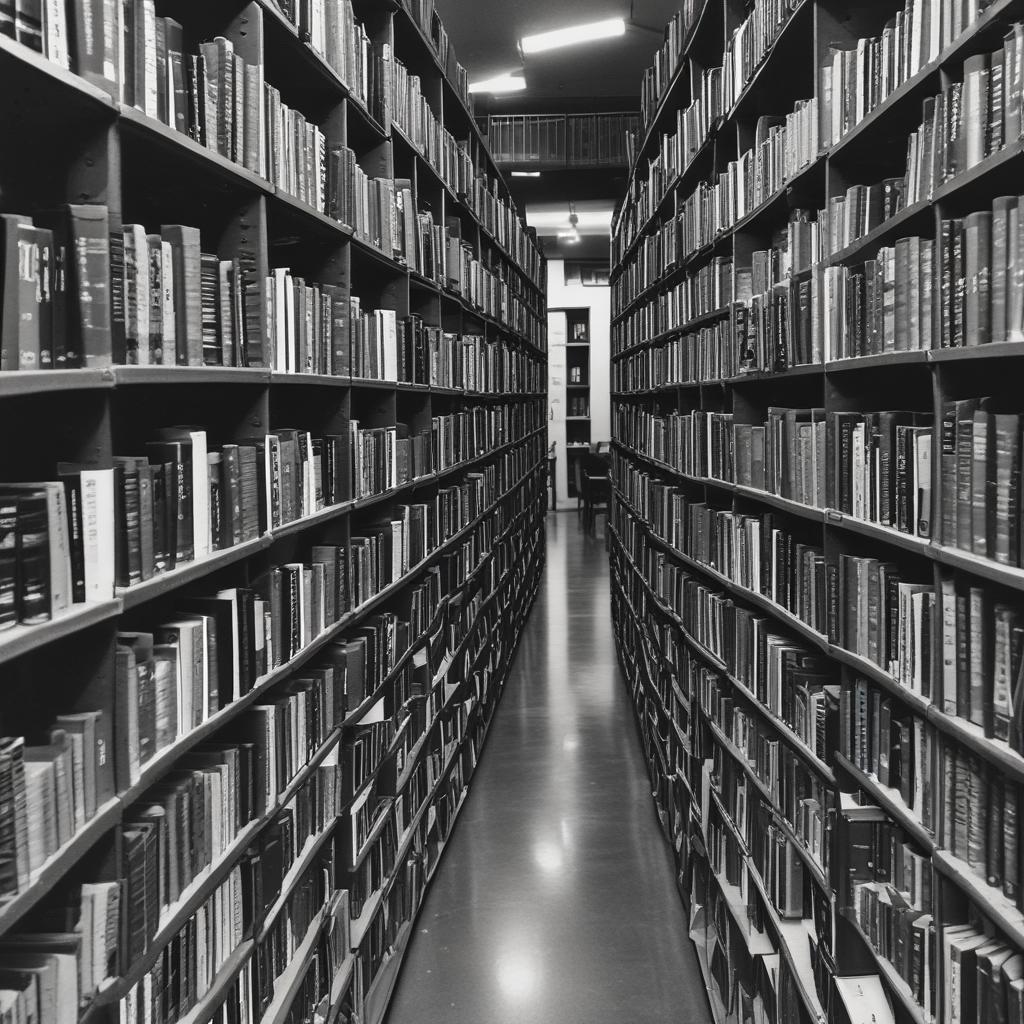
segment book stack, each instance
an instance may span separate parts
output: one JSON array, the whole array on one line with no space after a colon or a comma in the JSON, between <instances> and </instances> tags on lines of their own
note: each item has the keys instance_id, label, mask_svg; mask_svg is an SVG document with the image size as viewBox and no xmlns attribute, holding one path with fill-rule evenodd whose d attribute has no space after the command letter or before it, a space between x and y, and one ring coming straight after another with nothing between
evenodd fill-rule
<instances>
[{"instance_id":1,"label":"book stack","mask_svg":"<svg viewBox=\"0 0 1024 1024\"><path fill-rule=\"evenodd\" d=\"M723 55L724 108L730 111L742 93L745 85L751 78L799 5L798 0L756 0L746 18L732 33L731 38L727 41Z\"/></svg>"},{"instance_id":2,"label":"book stack","mask_svg":"<svg viewBox=\"0 0 1024 1024\"><path fill-rule=\"evenodd\" d=\"M186 1016L200 1001L232 954L245 940L253 925L252 906L244 897L245 887L242 868L235 867L162 950L157 960L143 977L119 1003L119 1015L128 1024L142 1024L147 1020L170 1024ZM253 1010L249 985L242 985L244 1007Z\"/></svg>"},{"instance_id":3,"label":"book stack","mask_svg":"<svg viewBox=\"0 0 1024 1024\"><path fill-rule=\"evenodd\" d=\"M819 221L829 223L829 253L835 255L848 246L852 245L903 210L907 204L906 176L888 178L871 185L851 185L843 195L830 199L827 214L819 213Z\"/></svg>"},{"instance_id":4,"label":"book stack","mask_svg":"<svg viewBox=\"0 0 1024 1024\"><path fill-rule=\"evenodd\" d=\"M31 1015L40 1013L41 1003L49 1020L71 1020L83 1003L89 1003L122 969L122 951L118 946L121 916L124 910L119 882L92 882L70 887L66 899L49 901L34 916L34 924L50 930L7 935L0 944L5 966L3 992L8 1012Z\"/></svg>"},{"instance_id":5,"label":"book stack","mask_svg":"<svg viewBox=\"0 0 1024 1024\"><path fill-rule=\"evenodd\" d=\"M68 204L52 212L27 215L4 213L0 218L0 371L93 368L109 366L115 359L116 342L122 333L112 316L113 290L120 278L112 276L111 257L112 236L107 206Z\"/></svg>"},{"instance_id":6,"label":"book stack","mask_svg":"<svg viewBox=\"0 0 1024 1024\"><path fill-rule=\"evenodd\" d=\"M963 8L946 0L908 0L903 9L887 22L878 36L858 39L855 46L845 47L835 44L830 45L830 58L821 69L822 121L822 137L825 144L836 144L904 83L930 64L980 17L980 7ZM1021 80L1017 77L1005 77L1007 83ZM985 63L982 59L974 66L981 70ZM1010 35L1016 37L1016 25Z\"/></svg>"},{"instance_id":7,"label":"book stack","mask_svg":"<svg viewBox=\"0 0 1024 1024\"><path fill-rule=\"evenodd\" d=\"M22 736L5 737L0 743L0 782L7 797L4 818L4 870L0 879L0 893L9 898L30 888L47 862L101 811L114 795L113 767L104 754L113 734L109 717L98 711L58 715L44 745L30 747Z\"/></svg>"},{"instance_id":8,"label":"book stack","mask_svg":"<svg viewBox=\"0 0 1024 1024\"><path fill-rule=\"evenodd\" d=\"M888 697L885 692L864 679L858 677L841 693L839 749L857 769L873 777L914 813L925 829L934 830L936 822L933 811L935 783L930 770L938 739L922 717L911 712L900 699Z\"/></svg>"},{"instance_id":9,"label":"book stack","mask_svg":"<svg viewBox=\"0 0 1024 1024\"><path fill-rule=\"evenodd\" d=\"M825 319L825 344L829 359L846 359L897 351L914 351L936 347L937 339L944 336L934 314L935 304L934 273L937 257L945 267L946 254L936 254L934 240L913 236L897 239L895 245L881 247L875 256L852 268L841 265L825 268L824 283L828 315Z\"/></svg>"},{"instance_id":10,"label":"book stack","mask_svg":"<svg viewBox=\"0 0 1024 1024\"><path fill-rule=\"evenodd\" d=\"M700 10L697 0L686 0L666 25L663 44L656 53L654 64L645 71L641 96L641 109L645 127L651 121L668 86L677 72L688 33L696 20Z\"/></svg>"},{"instance_id":11,"label":"book stack","mask_svg":"<svg viewBox=\"0 0 1024 1024\"><path fill-rule=\"evenodd\" d=\"M877 808L852 805L847 799L840 811L839 824L845 849L851 851L848 864L839 889L843 913L854 920L875 951L895 968L928 1020L933 1016L936 1005L936 926L932 877L927 855L921 852L904 832ZM868 850L887 849L892 851L891 863L878 863L866 856Z\"/></svg>"},{"instance_id":12,"label":"book stack","mask_svg":"<svg viewBox=\"0 0 1024 1024\"><path fill-rule=\"evenodd\" d=\"M262 300L253 250L241 249L229 260L202 251L200 229L182 225L162 225L158 233L147 232L145 225L127 224L122 232L125 341L123 354L115 353L115 361L129 365L266 366Z\"/></svg>"}]
</instances>

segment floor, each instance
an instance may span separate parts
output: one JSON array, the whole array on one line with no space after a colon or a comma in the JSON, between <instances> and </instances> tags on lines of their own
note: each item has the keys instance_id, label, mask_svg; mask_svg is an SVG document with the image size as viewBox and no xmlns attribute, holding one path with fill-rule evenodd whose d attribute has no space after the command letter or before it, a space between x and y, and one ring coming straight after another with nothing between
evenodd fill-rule
<instances>
[{"instance_id":1,"label":"floor","mask_svg":"<svg viewBox=\"0 0 1024 1024\"><path fill-rule=\"evenodd\" d=\"M422 910L392 1000L387 1024L704 1024L712 1019L674 882L671 857L657 822L627 692L615 659L610 619L607 554L602 540L582 533L574 513L548 514L547 572L463 811Z\"/></svg>"}]
</instances>

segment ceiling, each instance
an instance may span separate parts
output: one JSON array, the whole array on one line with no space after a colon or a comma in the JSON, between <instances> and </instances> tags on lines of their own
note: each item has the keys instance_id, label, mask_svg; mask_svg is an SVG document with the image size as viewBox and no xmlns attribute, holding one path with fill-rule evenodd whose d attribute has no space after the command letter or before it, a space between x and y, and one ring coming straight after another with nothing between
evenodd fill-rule
<instances>
[{"instance_id":1,"label":"ceiling","mask_svg":"<svg viewBox=\"0 0 1024 1024\"><path fill-rule=\"evenodd\" d=\"M502 74L524 70L528 88L525 93L513 94L522 106L523 101L545 101L561 98L629 97L638 103L642 75L662 40L664 26L679 7L679 0L526 0L435 0L435 4L455 49L457 58L469 71L471 81L484 80ZM618 17L627 19L627 30L624 36L521 58L517 40L526 35ZM503 101L495 97L494 108L499 110Z\"/></svg>"},{"instance_id":2,"label":"ceiling","mask_svg":"<svg viewBox=\"0 0 1024 1024\"><path fill-rule=\"evenodd\" d=\"M616 110L638 110L642 77L664 37L664 26L680 6L680 0L433 0L460 61L468 70L471 83L522 70L527 82L527 91L500 96L475 95L477 117L502 113L598 112ZM592 230L581 230L578 243L557 239L557 231L568 227L568 204L572 200L581 214L591 201L608 211L625 192L625 168L614 169L543 173L539 179L507 178L520 208L526 208L527 222L536 226L547 257L607 262L609 254L608 222ZM517 46L522 36L619 17L628 21L624 36L522 57ZM557 210L560 227L533 222L540 210Z\"/></svg>"}]
</instances>

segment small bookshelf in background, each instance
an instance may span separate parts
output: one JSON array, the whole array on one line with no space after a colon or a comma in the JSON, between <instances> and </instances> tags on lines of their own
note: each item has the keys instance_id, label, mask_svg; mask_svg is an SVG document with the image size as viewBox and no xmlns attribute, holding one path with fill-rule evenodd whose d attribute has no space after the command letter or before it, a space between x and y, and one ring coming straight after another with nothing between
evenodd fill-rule
<instances>
[{"instance_id":1,"label":"small bookshelf in background","mask_svg":"<svg viewBox=\"0 0 1024 1024\"><path fill-rule=\"evenodd\" d=\"M0 427L13 442L0 445L0 995L4 1019L52 1024L381 1023L420 907L464 802L545 564L546 366L545 264L471 115L466 78L431 0L232 0L204 5L171 0L59 0L0 5L0 118L20 157L0 162Z\"/></svg>"},{"instance_id":2,"label":"small bookshelf in background","mask_svg":"<svg viewBox=\"0 0 1024 1024\"><path fill-rule=\"evenodd\" d=\"M1024 789L1024 500L1021 490L1024 348L1024 147L1024 10L1011 0L889 0L850 4L836 0L686 0L643 83L644 125L612 236L613 608L619 655L632 696L655 796L716 1021L911 1024L1024 1020L1024 885L1021 800Z\"/></svg>"},{"instance_id":3,"label":"small bookshelf in background","mask_svg":"<svg viewBox=\"0 0 1024 1024\"><path fill-rule=\"evenodd\" d=\"M590 352L590 308L576 308L554 311L557 315L564 312L566 323L566 368L565 391L566 446L568 481L568 493L571 498L577 498L575 467L580 455L588 451L592 440L590 397L591 393Z\"/></svg>"}]
</instances>

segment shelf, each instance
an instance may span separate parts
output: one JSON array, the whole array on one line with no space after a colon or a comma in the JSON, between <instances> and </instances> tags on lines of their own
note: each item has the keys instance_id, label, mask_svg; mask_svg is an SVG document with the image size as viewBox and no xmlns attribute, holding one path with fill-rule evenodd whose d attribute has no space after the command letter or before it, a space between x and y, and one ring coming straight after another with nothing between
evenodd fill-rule
<instances>
[{"instance_id":1,"label":"shelf","mask_svg":"<svg viewBox=\"0 0 1024 1024\"><path fill-rule=\"evenodd\" d=\"M923 1009L917 1002L909 986L890 961L875 950L870 940L852 913L842 913L843 917L854 931L858 934L875 962L879 972L887 983L888 989L897 999L913 1024L929 1024L931 1017L926 1017Z\"/></svg>"},{"instance_id":2,"label":"shelf","mask_svg":"<svg viewBox=\"0 0 1024 1024\"><path fill-rule=\"evenodd\" d=\"M340 729L335 729L305 765L300 769L274 802L261 817L246 824L225 849L220 858L196 877L173 905L161 910L160 926L144 953L134 960L128 972L117 981L97 1003L114 1003L125 997L142 979L162 954L163 950L182 929L200 906L205 903L236 867L240 856L258 836L290 802L331 751L337 747L341 736ZM290 870L285 882L295 880ZM276 914L281 908L275 904L273 910Z\"/></svg>"},{"instance_id":3,"label":"shelf","mask_svg":"<svg viewBox=\"0 0 1024 1024\"><path fill-rule=\"evenodd\" d=\"M112 623L121 613L121 602L116 600L75 604L66 611L58 614L49 622L36 625L16 625L0 632L0 664L7 662L82 631L104 623Z\"/></svg>"},{"instance_id":4,"label":"shelf","mask_svg":"<svg viewBox=\"0 0 1024 1024\"><path fill-rule=\"evenodd\" d=\"M718 806L720 814L731 828L744 856L749 880L759 894L769 920L782 941L781 952L788 961L800 996L811 1015L819 1021L827 1020L819 999L814 982L814 970L811 962L808 941L813 934L808 920L782 918L773 903L767 889L738 829L720 801L716 790L711 786L710 792Z\"/></svg>"},{"instance_id":5,"label":"shelf","mask_svg":"<svg viewBox=\"0 0 1024 1024\"><path fill-rule=\"evenodd\" d=\"M988 885L967 862L942 849L935 849L932 854L932 862L941 874L961 888L983 913L991 919L1017 947L1024 946L1024 914L1000 890Z\"/></svg>"},{"instance_id":6,"label":"shelf","mask_svg":"<svg viewBox=\"0 0 1024 1024\"><path fill-rule=\"evenodd\" d=\"M22 396L38 396L54 393L105 390L114 386L114 371L110 368L98 369L45 370L29 371L16 370L0 372L0 398L14 398ZM5 36L0 36L0 46L8 41Z\"/></svg>"},{"instance_id":7,"label":"shelf","mask_svg":"<svg viewBox=\"0 0 1024 1024\"><path fill-rule=\"evenodd\" d=\"M120 365L110 368L116 387L128 387L144 385L216 385L220 386L253 385L263 386L270 381L270 371L265 368L256 368L229 366L128 365Z\"/></svg>"},{"instance_id":8,"label":"shelf","mask_svg":"<svg viewBox=\"0 0 1024 1024\"><path fill-rule=\"evenodd\" d=\"M62 881L68 870L84 856L119 820L121 809L120 801L115 797L98 808L94 816L62 848L55 852L39 870L26 890L0 904L0 935L6 934L19 919L36 905Z\"/></svg>"},{"instance_id":9,"label":"shelf","mask_svg":"<svg viewBox=\"0 0 1024 1024\"><path fill-rule=\"evenodd\" d=\"M837 751L834 755L837 765L902 827L918 846L927 853L934 854L936 848L934 836L922 823L919 818L904 802L899 792L881 784L876 779L857 768L846 756Z\"/></svg>"},{"instance_id":10,"label":"shelf","mask_svg":"<svg viewBox=\"0 0 1024 1024\"><path fill-rule=\"evenodd\" d=\"M802 758L806 765L814 770L826 781L834 784L834 776L830 767L820 760L817 756L787 723L762 703L744 683L730 673L725 663L690 634L682 620L673 611L662 604L637 566L619 534L612 526L608 528L629 560L634 571L644 582L652 599L662 611L671 616L692 647L710 662L723 677L756 709ZM704 572L753 604L762 602L775 612L784 611L765 599L733 584L714 570L677 552L669 546L662 545L691 568ZM803 628L797 632L805 638L808 628L796 618L787 614L787 623L792 630L797 623ZM809 631L814 638L819 636Z\"/></svg>"},{"instance_id":11,"label":"shelf","mask_svg":"<svg viewBox=\"0 0 1024 1024\"><path fill-rule=\"evenodd\" d=\"M202 145L187 135L145 114L142 110L119 102L120 123L136 138L146 144L154 146L174 159L183 161L231 186L250 192L269 196L274 194L274 186L264 178L241 165Z\"/></svg>"},{"instance_id":12,"label":"shelf","mask_svg":"<svg viewBox=\"0 0 1024 1024\"><path fill-rule=\"evenodd\" d=\"M270 546L270 536L265 534L256 539L214 552L208 557L184 563L172 570L155 575L151 579L126 588L118 588L117 593L125 611L172 592L178 588L245 559Z\"/></svg>"},{"instance_id":13,"label":"shelf","mask_svg":"<svg viewBox=\"0 0 1024 1024\"><path fill-rule=\"evenodd\" d=\"M178 1024L200 1024L211 1019L218 1007L222 1005L245 965L256 952L255 944L250 940L246 940L236 947L221 967L207 992L198 1001L191 1011L180 1019Z\"/></svg>"},{"instance_id":14,"label":"shelf","mask_svg":"<svg viewBox=\"0 0 1024 1024\"><path fill-rule=\"evenodd\" d=\"M773 809L776 826L786 833L787 838L803 861L805 866L819 887L826 892L830 889L823 869L812 853L799 838L790 822L785 818L780 808L773 801L770 790L757 775L753 767L717 724L705 713L705 719L712 733L718 742L733 758L741 767L762 798Z\"/></svg>"},{"instance_id":15,"label":"shelf","mask_svg":"<svg viewBox=\"0 0 1024 1024\"><path fill-rule=\"evenodd\" d=\"M260 1024L283 1024L288 1018L293 1003L303 985L311 956L319 939L327 915L324 907L313 919L303 939L296 949L286 969L275 981L273 998L263 1015Z\"/></svg>"}]
</instances>

